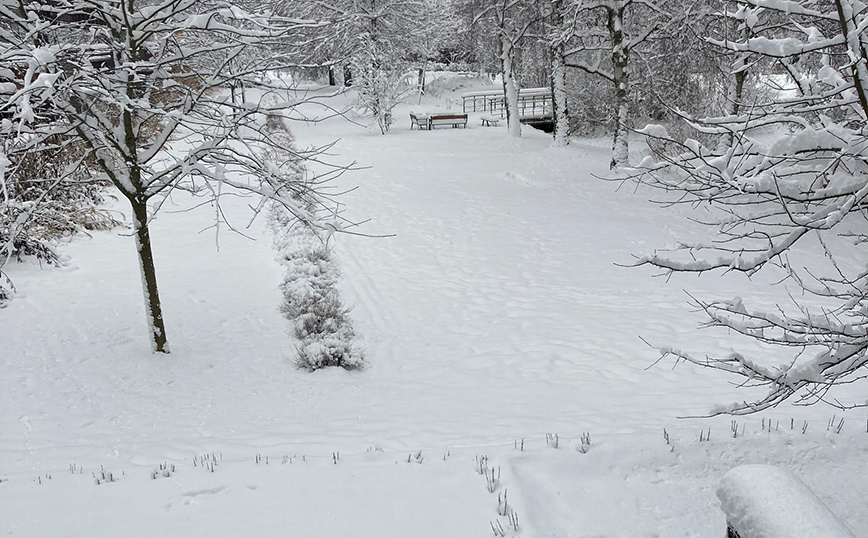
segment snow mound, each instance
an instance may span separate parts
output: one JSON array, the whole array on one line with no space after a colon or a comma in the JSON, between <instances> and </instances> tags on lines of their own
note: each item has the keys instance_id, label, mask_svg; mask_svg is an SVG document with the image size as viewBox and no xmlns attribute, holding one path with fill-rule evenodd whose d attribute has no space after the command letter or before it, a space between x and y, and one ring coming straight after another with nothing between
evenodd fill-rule
<instances>
[{"instance_id":1,"label":"snow mound","mask_svg":"<svg viewBox=\"0 0 868 538\"><path fill-rule=\"evenodd\" d=\"M797 536L833 538L856 538L853 534L802 481L790 472L774 466L753 464L740 466L728 471L721 480L717 493L729 525L738 532L741 538L791 538Z\"/></svg>"}]
</instances>

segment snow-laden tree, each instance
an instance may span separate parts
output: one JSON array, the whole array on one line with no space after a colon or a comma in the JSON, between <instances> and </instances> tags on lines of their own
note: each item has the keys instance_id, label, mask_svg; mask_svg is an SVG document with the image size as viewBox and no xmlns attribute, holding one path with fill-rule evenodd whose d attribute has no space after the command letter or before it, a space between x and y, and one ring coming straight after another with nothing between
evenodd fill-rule
<instances>
[{"instance_id":1,"label":"snow-laden tree","mask_svg":"<svg viewBox=\"0 0 868 538\"><path fill-rule=\"evenodd\" d=\"M329 21L333 29L328 32L331 57L347 64L350 77L346 83L355 87L359 95L358 105L373 116L384 135L391 121L391 110L412 91L410 54L417 48L412 37L417 33L424 30L424 16L427 10L427 2L423 0L304 0L307 11Z\"/></svg>"},{"instance_id":2,"label":"snow-laden tree","mask_svg":"<svg viewBox=\"0 0 868 538\"><path fill-rule=\"evenodd\" d=\"M568 61L568 66L605 79L610 83L614 94L614 123L612 168L626 165L629 154L628 134L631 128L630 98L631 86L631 56L636 48L644 43L670 19L661 6L662 0L574 0L570 8L577 20L573 25L572 42L563 53Z\"/></svg>"},{"instance_id":3,"label":"snow-laden tree","mask_svg":"<svg viewBox=\"0 0 868 538\"><path fill-rule=\"evenodd\" d=\"M715 45L707 40L729 41L745 39L755 35L765 35L773 30L780 21L775 17L764 17L762 24L746 25L745 20L752 21L755 15L750 7L731 0L710 0L706 2L690 2L669 0L666 5L667 11L673 14L672 20L653 35L645 45L639 48L637 61L633 62L634 113L638 123L643 118L665 122L671 133L690 128L680 119L680 114L695 116L738 115L741 107L759 100L768 100L768 78L762 76L776 69L770 60L747 52L736 54ZM692 132L689 136L707 141L708 135ZM719 137L720 144L727 144L731 142L728 136Z\"/></svg>"},{"instance_id":4,"label":"snow-laden tree","mask_svg":"<svg viewBox=\"0 0 868 538\"><path fill-rule=\"evenodd\" d=\"M650 144L657 148L656 157L646 159L633 177L674 194L677 201L705 208L714 218L707 223L714 234L711 240L645 256L637 262L672 272L739 272L748 276L775 265L789 278L791 301L772 311L753 308L744 299L696 300L712 327L721 327L771 346L791 350L791 359L784 365L773 365L762 357L735 352L730 355L700 358L666 347L663 354L741 376L747 385L767 385L768 393L758 400L716 408L713 413L745 414L769 408L793 397L801 404L824 401L843 407L868 405L866 398L840 402L829 389L866 377L868 329L868 139L868 6L860 0L741 0L743 29L734 39L710 39L716 45L731 54L733 72L744 69L747 58L771 59L790 81L781 85L781 76L768 77L769 82L785 88L772 101L761 103L734 103L728 115L693 120L693 127L716 138L727 137L731 144L704 146L695 140L675 140L660 127L645 128Z\"/></svg>"},{"instance_id":5,"label":"snow-laden tree","mask_svg":"<svg viewBox=\"0 0 868 538\"><path fill-rule=\"evenodd\" d=\"M552 0L548 5L548 23L545 38L551 59L550 76L550 82L553 98L553 134L555 146L565 146L569 144L570 121L567 97L567 62L566 53L568 44L575 31L575 26L571 13L569 0Z\"/></svg>"},{"instance_id":6,"label":"snow-laden tree","mask_svg":"<svg viewBox=\"0 0 868 538\"><path fill-rule=\"evenodd\" d=\"M121 224L108 212L98 206L104 201L104 183L93 180L93 174L81 161L81 144L73 137L57 137L45 140L37 147L27 141L4 138L3 152L5 156L0 163L0 307L4 307L14 294L15 288L10 277L4 273L4 268L12 261L22 262L26 257L48 265L61 265L61 260L54 245L57 240L93 230L112 228Z\"/></svg>"},{"instance_id":7,"label":"snow-laden tree","mask_svg":"<svg viewBox=\"0 0 868 538\"><path fill-rule=\"evenodd\" d=\"M533 0L499 0L487 1L469 0L464 3L464 10L472 14L471 28L481 29L488 28L495 33L497 41L497 55L500 66L503 87L507 124L510 136L517 137L521 136L521 127L518 100L518 88L515 69L516 54L531 28L540 21L539 6Z\"/></svg>"},{"instance_id":8,"label":"snow-laden tree","mask_svg":"<svg viewBox=\"0 0 868 538\"><path fill-rule=\"evenodd\" d=\"M417 58L416 67L418 74L418 83L419 103L426 90L426 74L429 60L437 54L441 49L454 42L455 38L463 31L462 23L450 0L427 0L420 5L418 12L418 19L415 24L415 28L409 33L412 55Z\"/></svg>"},{"instance_id":9,"label":"snow-laden tree","mask_svg":"<svg viewBox=\"0 0 868 538\"><path fill-rule=\"evenodd\" d=\"M326 178L305 179L262 158L264 148L277 144L265 124L295 105L279 85L272 85L269 72L292 63L292 47L282 54L273 54L277 44L303 49L317 23L245 11L236 5L212 0L53 0L29 3L0 0L0 56L3 68L1 74L15 89L1 106L7 117L0 125L0 135L38 147L53 136L75 137L83 147L82 161L91 161L100 178L109 181L131 205L135 242L141 270L148 325L154 352L169 352L149 229L155 205L177 188L210 198L220 216L221 194L239 190L259 195L257 213L269 199L283 203L296 217L310 223L316 217L297 202L299 192L316 197L317 186ZM244 99L231 96L230 88L257 88ZM295 155L299 161L317 157L317 150Z\"/></svg>"}]
</instances>

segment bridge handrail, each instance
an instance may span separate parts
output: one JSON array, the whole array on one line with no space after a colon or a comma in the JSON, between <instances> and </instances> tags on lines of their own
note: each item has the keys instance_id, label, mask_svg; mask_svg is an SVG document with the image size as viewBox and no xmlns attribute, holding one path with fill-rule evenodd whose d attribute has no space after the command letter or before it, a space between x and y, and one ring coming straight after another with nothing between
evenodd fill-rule
<instances>
[{"instance_id":1,"label":"bridge handrail","mask_svg":"<svg viewBox=\"0 0 868 538\"><path fill-rule=\"evenodd\" d=\"M462 93L462 98L481 97L495 97L504 95L502 89L498 90L487 90ZM542 87L540 88L525 88L519 89L519 96L551 95L551 89L549 88Z\"/></svg>"}]
</instances>

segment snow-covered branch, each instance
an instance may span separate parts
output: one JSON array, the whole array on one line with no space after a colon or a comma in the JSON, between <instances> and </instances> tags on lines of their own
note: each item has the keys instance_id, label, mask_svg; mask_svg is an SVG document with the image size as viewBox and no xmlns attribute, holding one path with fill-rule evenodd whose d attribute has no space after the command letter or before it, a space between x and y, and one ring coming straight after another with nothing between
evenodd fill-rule
<instances>
[{"instance_id":1,"label":"snow-covered branch","mask_svg":"<svg viewBox=\"0 0 868 538\"><path fill-rule=\"evenodd\" d=\"M830 388L868 375L868 263L843 264L839 261L868 240L868 142L864 88L868 88L867 53L862 44L868 35L868 11L856 0L834 0L832 11L816 11L817 3L743 0L739 16L754 30L776 27L777 35L760 36L744 31L741 40L712 40L724 50L739 54L747 52L759 58L787 58L783 63L798 86L798 93L780 91L773 99L723 116L689 119L695 129L705 134L726 135L729 143L707 147L696 140L676 140L662 126L649 126L642 130L655 154L623 175L666 192L668 203L703 207L713 237L710 241L687 243L639 257L636 262L674 272L734 271L752 275L770 265L780 268L799 292L790 296L790 305L771 312L749 309L740 301L694 301L706 315L708 327L721 327L765 344L795 350L791 364L773 368L734 352L732 356L700 359L672 349L661 350L682 360L736 374L750 384L768 385L768 394L761 399L718 408L713 413L748 413L771 407L794 396L800 404L824 400L841 407L868 405L868 401L840 403L829 396Z\"/></svg>"}]
</instances>

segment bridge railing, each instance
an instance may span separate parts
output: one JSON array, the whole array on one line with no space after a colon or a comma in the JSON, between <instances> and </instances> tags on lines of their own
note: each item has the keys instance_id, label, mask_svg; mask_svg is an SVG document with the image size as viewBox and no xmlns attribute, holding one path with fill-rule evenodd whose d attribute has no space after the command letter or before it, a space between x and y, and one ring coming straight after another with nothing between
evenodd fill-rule
<instances>
[{"instance_id":1,"label":"bridge railing","mask_svg":"<svg viewBox=\"0 0 868 538\"><path fill-rule=\"evenodd\" d=\"M551 90L547 88L528 88L519 90L518 102L519 108L519 117L524 118L544 118L551 117L553 109L553 101ZM502 91L481 91L466 93L462 95L464 113L475 112L485 112L494 115L506 116L505 101Z\"/></svg>"}]
</instances>

